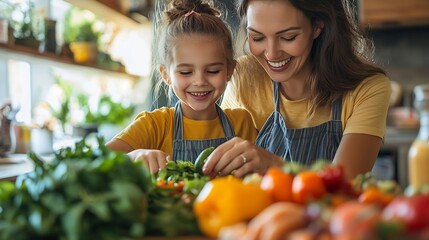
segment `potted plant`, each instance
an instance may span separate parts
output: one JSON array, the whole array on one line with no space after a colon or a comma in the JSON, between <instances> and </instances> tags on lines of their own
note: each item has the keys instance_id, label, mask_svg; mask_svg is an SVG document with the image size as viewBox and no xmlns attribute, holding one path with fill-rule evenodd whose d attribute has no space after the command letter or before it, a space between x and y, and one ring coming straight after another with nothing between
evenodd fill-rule
<instances>
[{"instance_id":1,"label":"potted plant","mask_svg":"<svg viewBox=\"0 0 429 240\"><path fill-rule=\"evenodd\" d=\"M56 96L56 100L54 104L52 103L48 105L51 113L54 118L58 121L62 135L67 135L68 129L67 131L67 126L69 123L71 112L71 108L70 108L73 91L73 87L65 81L56 76L55 81L55 86L58 90Z\"/></svg>"},{"instance_id":2,"label":"potted plant","mask_svg":"<svg viewBox=\"0 0 429 240\"><path fill-rule=\"evenodd\" d=\"M98 43L100 32L96 31L94 27L96 21L95 17L90 17L86 12L73 7L72 6L67 13L64 20L64 39L65 43L69 45L74 57L75 62L80 63L96 63L98 54Z\"/></svg>"},{"instance_id":3,"label":"potted plant","mask_svg":"<svg viewBox=\"0 0 429 240\"><path fill-rule=\"evenodd\" d=\"M80 109L83 111L84 118L82 123L78 127L91 130L96 126L99 135L103 136L106 139L110 139L126 125L133 115L135 110L135 105L122 103L124 102L114 101L109 95L104 95L99 98L97 104L91 108L91 104L89 102L88 96L83 94L78 94L78 101Z\"/></svg>"},{"instance_id":4,"label":"potted plant","mask_svg":"<svg viewBox=\"0 0 429 240\"><path fill-rule=\"evenodd\" d=\"M8 20L12 30L13 30L13 35L15 39L15 44L23 45L29 47L38 49L45 36L44 13L41 9L35 9L33 1L29 0L27 1L21 1L14 3L10 3L9 7L10 11L8 15Z\"/></svg>"}]
</instances>

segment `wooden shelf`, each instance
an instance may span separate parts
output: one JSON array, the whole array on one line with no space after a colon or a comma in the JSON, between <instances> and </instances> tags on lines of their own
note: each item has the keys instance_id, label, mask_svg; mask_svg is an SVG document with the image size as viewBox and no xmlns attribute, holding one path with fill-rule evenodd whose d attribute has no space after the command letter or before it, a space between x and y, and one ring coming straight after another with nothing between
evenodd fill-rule
<instances>
[{"instance_id":1,"label":"wooden shelf","mask_svg":"<svg viewBox=\"0 0 429 240\"><path fill-rule=\"evenodd\" d=\"M125 72L112 69L95 64L82 64L74 62L72 58L64 56L57 55L53 53L47 52L40 52L36 49L24 46L13 44L4 44L0 43L0 49L2 49L9 52L36 57L37 58L41 58L55 62L67 64L73 66L83 67L105 71L118 74L125 75L130 78L137 80L141 76L132 75Z\"/></svg>"},{"instance_id":2,"label":"wooden shelf","mask_svg":"<svg viewBox=\"0 0 429 240\"><path fill-rule=\"evenodd\" d=\"M419 26L425 26L429 25L429 1L425 0L359 0L359 17L361 25L365 28L369 27L374 29Z\"/></svg>"},{"instance_id":3,"label":"wooden shelf","mask_svg":"<svg viewBox=\"0 0 429 240\"><path fill-rule=\"evenodd\" d=\"M49 52L39 52L38 49L11 43L0 43L0 50L14 54L31 57L68 65L70 67L83 67L89 70L97 70L106 71L110 74L120 74L137 81L141 76L129 74L121 70L114 69L98 64L84 63L86 64L77 63L70 56L62 56ZM106 0L63 0L66 2L79 8L89 10L106 22L111 22L117 25L118 27L131 29L148 27L146 26L150 23L148 19L142 16L139 17L139 22L122 13L120 9L105 4L102 2L109 2ZM117 0L119 5L119 0Z\"/></svg>"},{"instance_id":4,"label":"wooden shelf","mask_svg":"<svg viewBox=\"0 0 429 240\"><path fill-rule=\"evenodd\" d=\"M143 22L139 22L108 6L96 0L64 0L67 2L79 8L86 9L92 12L96 15L102 18L107 22L113 22L122 28L124 27L129 28L139 28ZM149 19L145 18L146 22Z\"/></svg>"}]
</instances>

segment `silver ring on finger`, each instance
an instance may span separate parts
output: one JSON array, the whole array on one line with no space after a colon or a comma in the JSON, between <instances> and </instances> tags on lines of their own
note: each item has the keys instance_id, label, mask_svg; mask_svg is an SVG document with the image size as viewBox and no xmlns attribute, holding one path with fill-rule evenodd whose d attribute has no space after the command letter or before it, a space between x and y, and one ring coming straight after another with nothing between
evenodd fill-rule
<instances>
[{"instance_id":1,"label":"silver ring on finger","mask_svg":"<svg viewBox=\"0 0 429 240\"><path fill-rule=\"evenodd\" d=\"M239 156L241 157L243 161L243 165L247 163L248 161L246 157L242 154L242 155Z\"/></svg>"}]
</instances>

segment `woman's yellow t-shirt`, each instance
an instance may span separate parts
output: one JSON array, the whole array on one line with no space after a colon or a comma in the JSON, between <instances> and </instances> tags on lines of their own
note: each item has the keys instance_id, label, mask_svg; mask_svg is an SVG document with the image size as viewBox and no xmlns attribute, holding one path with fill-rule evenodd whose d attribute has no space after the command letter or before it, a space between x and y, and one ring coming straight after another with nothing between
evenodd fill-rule
<instances>
[{"instance_id":1,"label":"woman's yellow t-shirt","mask_svg":"<svg viewBox=\"0 0 429 240\"><path fill-rule=\"evenodd\" d=\"M343 134L356 133L360 133L372 135L383 138L386 131L386 119L391 89L390 84L390 80L383 74L372 76L362 81L356 88L345 95L342 100L342 111L341 118L343 130ZM260 130L267 119L274 110L273 91L273 86L270 78L256 61L249 61L249 58L243 58L239 65L240 68L251 69L253 71L241 71L240 78L234 78L229 84L223 98L221 106L225 108L245 108L250 112L258 130ZM292 101L280 94L280 111L286 122L287 128L303 128L316 126L331 119L331 106L326 106L317 110L314 118L308 118L307 114L308 106L308 99ZM263 71L256 71L260 69Z\"/></svg>"},{"instance_id":2,"label":"woman's yellow t-shirt","mask_svg":"<svg viewBox=\"0 0 429 240\"><path fill-rule=\"evenodd\" d=\"M118 134L114 137L126 142L135 149L154 149L161 150L168 154L172 155L173 136L174 124L174 108L164 107L153 111L144 111L137 115L133 122ZM207 139L220 138L225 136L222 126L218 117L215 119L206 121L194 120L183 117L183 123L184 139L191 140ZM231 123L236 136L250 141L254 143L256 138L257 132L249 112L243 109L223 109Z\"/></svg>"}]
</instances>

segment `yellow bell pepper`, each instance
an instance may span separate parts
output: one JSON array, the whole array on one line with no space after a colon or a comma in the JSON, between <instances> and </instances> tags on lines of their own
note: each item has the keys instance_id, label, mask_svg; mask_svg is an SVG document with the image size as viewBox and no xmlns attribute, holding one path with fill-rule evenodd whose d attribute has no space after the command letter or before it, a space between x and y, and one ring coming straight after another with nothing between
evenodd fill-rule
<instances>
[{"instance_id":1,"label":"yellow bell pepper","mask_svg":"<svg viewBox=\"0 0 429 240\"><path fill-rule=\"evenodd\" d=\"M205 184L202 190L194 202L194 212L198 222L199 227L203 234L216 239L221 228L227 226L251 219L272 203L270 196L260 188L259 184L249 183L245 183L240 179L230 176L221 178L217 178Z\"/></svg>"}]
</instances>

